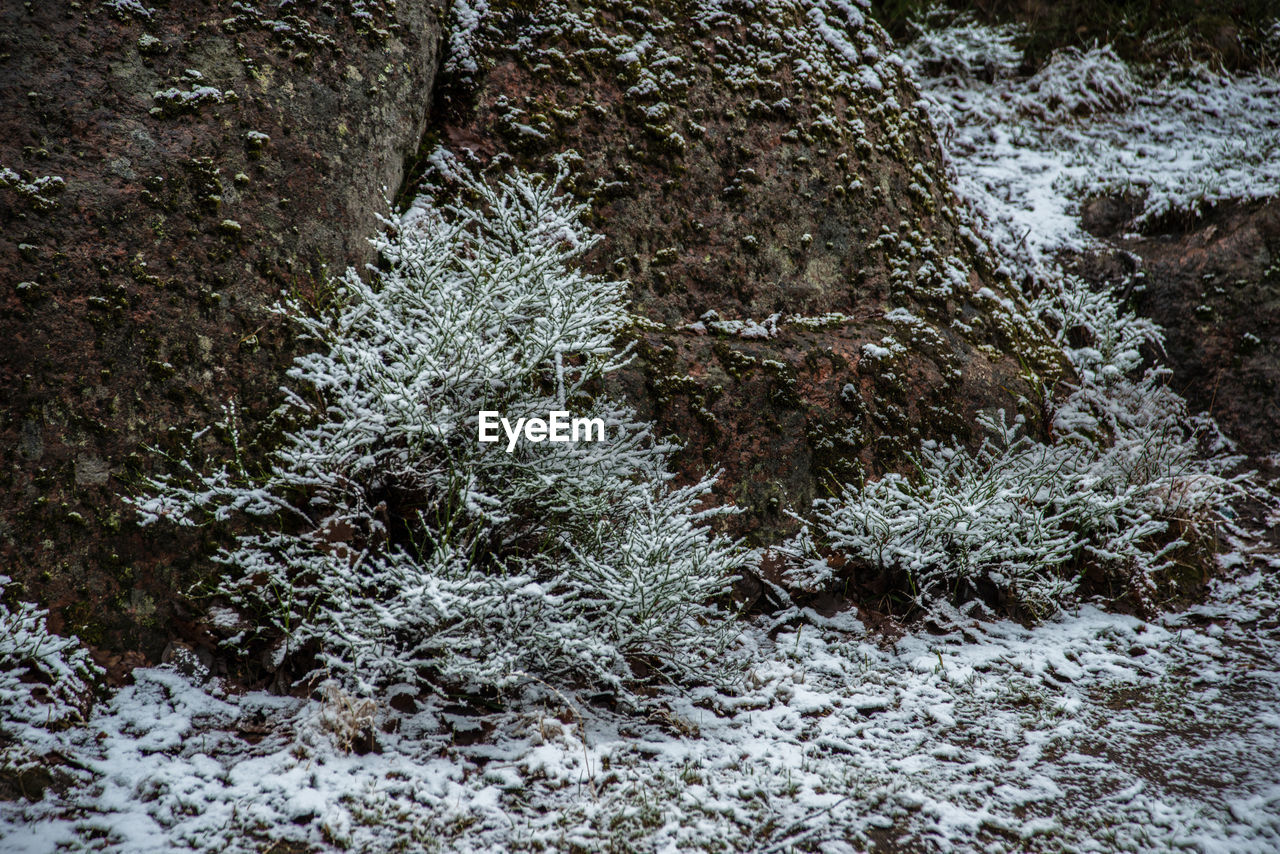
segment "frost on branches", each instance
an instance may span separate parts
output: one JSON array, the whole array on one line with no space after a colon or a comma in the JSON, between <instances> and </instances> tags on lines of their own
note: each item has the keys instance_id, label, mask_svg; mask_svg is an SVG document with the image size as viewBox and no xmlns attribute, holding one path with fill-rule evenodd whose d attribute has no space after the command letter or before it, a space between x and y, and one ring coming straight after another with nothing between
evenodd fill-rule
<instances>
[{"instance_id":1,"label":"frost on branches","mask_svg":"<svg viewBox=\"0 0 1280 854\"><path fill-rule=\"evenodd\" d=\"M49 767L61 764L44 756L60 731L86 719L95 699L95 687L101 672L76 637L62 637L51 632L47 624L48 612L27 601L8 601L0 601L0 797L16 786L18 792L39 791L38 779L49 777ZM13 581L0 573L0 595L6 594Z\"/></svg>"},{"instance_id":2,"label":"frost on branches","mask_svg":"<svg viewBox=\"0 0 1280 854\"><path fill-rule=\"evenodd\" d=\"M250 628L232 640L272 643L276 666L296 652L314 656L318 666L305 676L333 675L364 695L391 684L431 682L459 690L506 689L524 681L601 686L625 695L642 668L675 677L714 672L733 633L731 615L708 602L724 592L740 550L704 525L717 510L697 509L711 481L674 489L666 462L670 451L629 408L598 393L601 378L626 362L614 343L629 320L622 283L581 273L575 263L597 240L579 221L584 208L557 194L557 183L518 173L489 184L454 167L463 203L441 204L421 199L374 241L386 269L342 276L334 306L320 312L298 300L278 306L316 346L293 364L282 412L296 423L260 473L242 467L234 409L226 422L235 452L228 463L210 474L185 461L180 475L149 481L149 494L134 501L144 520L192 524L247 517L251 526L216 557L227 570L220 591ZM515 452L477 441L477 412L496 409L512 420L558 409L605 420L607 442L521 444Z\"/></svg>"},{"instance_id":3,"label":"frost on branches","mask_svg":"<svg viewBox=\"0 0 1280 854\"><path fill-rule=\"evenodd\" d=\"M85 719L94 698L94 684L101 673L75 637L64 637L51 633L47 626L48 612L29 602L18 601L10 607L0 602L0 737L15 727L33 726L57 729ZM12 582L8 576L0 575L0 593L4 593Z\"/></svg>"},{"instance_id":4,"label":"frost on branches","mask_svg":"<svg viewBox=\"0 0 1280 854\"><path fill-rule=\"evenodd\" d=\"M1031 304L1032 312L1048 324L1076 370L1080 381L1054 406L1050 442L1040 442L1020 434L1022 415L1010 426L1002 414L979 418L990 435L976 452L924 442L912 477L893 474L859 488L846 487L841 496L814 502L822 545L881 570L906 573L918 605L929 607L941 602L995 601L1027 617L1042 618L1053 613L1076 588L1083 573L1094 567L1147 610L1157 606L1157 576L1194 554L1212 534L1221 509L1242 484L1226 474L1240 459L1223 454L1223 441L1210 421L1188 416L1183 399L1167 388L1168 370L1152 368L1141 373L1141 345L1163 342L1158 326L1122 311L1113 296L1092 291L1078 278L1067 276L1052 281ZM830 581L832 572L824 561L809 561L791 573L790 581L813 590Z\"/></svg>"}]
</instances>

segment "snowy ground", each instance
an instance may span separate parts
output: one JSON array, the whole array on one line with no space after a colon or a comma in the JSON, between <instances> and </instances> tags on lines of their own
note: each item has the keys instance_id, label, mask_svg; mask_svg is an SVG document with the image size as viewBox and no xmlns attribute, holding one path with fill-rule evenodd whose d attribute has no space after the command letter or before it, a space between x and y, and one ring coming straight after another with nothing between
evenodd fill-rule
<instances>
[{"instance_id":1,"label":"snowy ground","mask_svg":"<svg viewBox=\"0 0 1280 854\"><path fill-rule=\"evenodd\" d=\"M849 616L827 621L813 612L793 613L782 628L754 625L746 635L757 661L741 691L664 697L645 721L544 700L521 712L484 716L439 703L413 714L379 713L399 731L379 734L381 753L356 756L338 750L322 704L255 694L234 696L165 668L143 671L83 728L56 740L58 749L85 762L94 779L62 800L3 806L4 850L238 851L303 849L331 843L359 850L655 850L855 851L877 842L882 850L1275 851L1280 845L1280 604L1276 561L1254 556L1269 568L1258 571L1237 558L1206 604L1148 623L1085 606L1035 629L967 621L884 644Z\"/></svg>"},{"instance_id":2,"label":"snowy ground","mask_svg":"<svg viewBox=\"0 0 1280 854\"><path fill-rule=\"evenodd\" d=\"M1031 78L1017 75L1021 54L1014 45L1016 30L961 23L925 34L903 51L931 102L932 112L952 159L958 193L980 212L987 232L1007 257L1044 264L1060 249L1085 249L1095 243L1079 224L1080 202L1095 196L1125 196L1137 203L1136 229L1174 215L1195 214L1223 200L1247 201L1275 196L1280 189L1280 79L1262 74L1228 76L1203 66L1155 71L1130 69L1108 47L1058 52Z\"/></svg>"},{"instance_id":3,"label":"snowy ground","mask_svg":"<svg viewBox=\"0 0 1280 854\"><path fill-rule=\"evenodd\" d=\"M344 720L361 716L338 699L303 701L255 693L241 695L168 667L140 671L84 725L55 735L31 726L25 747L33 754L61 753L82 765L65 795L0 805L0 851L299 851L311 849L497 851L918 851L1280 851L1280 558L1236 544L1204 604L1148 623L1082 604L1035 628L962 619L922 628L892 644L847 614L833 619L795 610L747 625L740 653L752 661L745 683L733 689L659 695L644 716L609 713L544 691L513 712L483 713L440 699L411 713L377 709L378 752L361 755L341 750ZM1101 52L1028 80L1016 79L1006 36L994 31L969 28L932 36L911 52L950 147L959 193L970 201L1010 261L1052 274L1053 251L1089 241L1075 219L1081 197L1129 181L1151 219L1216 199L1273 195L1280 186L1280 85L1264 77L1230 80L1197 73L1147 86Z\"/></svg>"}]
</instances>

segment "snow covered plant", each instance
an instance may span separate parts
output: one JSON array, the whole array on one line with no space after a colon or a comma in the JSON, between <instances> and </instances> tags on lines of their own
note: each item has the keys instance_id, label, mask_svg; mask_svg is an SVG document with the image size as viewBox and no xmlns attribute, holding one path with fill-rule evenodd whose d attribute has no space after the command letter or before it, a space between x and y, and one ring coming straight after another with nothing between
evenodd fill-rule
<instances>
[{"instance_id":1,"label":"snow covered plant","mask_svg":"<svg viewBox=\"0 0 1280 854\"><path fill-rule=\"evenodd\" d=\"M938 27L924 26L914 40L902 47L903 57L916 73L926 78L948 77L962 81L968 79L991 79L1013 76L1021 62L1022 52L1016 43L1023 31L1014 25L992 26L980 24L968 13L955 17L949 26Z\"/></svg>"},{"instance_id":2,"label":"snow covered plant","mask_svg":"<svg viewBox=\"0 0 1280 854\"><path fill-rule=\"evenodd\" d=\"M1076 367L1081 381L1055 406L1050 443L1020 435L1021 419L1008 426L1002 413L978 419L990 434L975 454L962 447L924 442L911 477L895 474L814 503L821 544L856 561L908 576L919 605L942 599L998 601L1029 617L1042 617L1054 611L1087 570L1095 566L1148 608L1155 607L1156 577L1196 551L1211 533L1218 513L1239 485L1225 473L1239 461L1222 453L1211 423L1187 416L1184 401L1166 387L1167 371L1151 368L1134 380L1143 342L1161 343L1159 327L1120 310L1112 296L1092 292L1078 279L1064 278L1033 306L1059 330L1060 343ZM831 571L824 562L810 562L792 571L791 582L814 590L830 581Z\"/></svg>"},{"instance_id":3,"label":"snow covered plant","mask_svg":"<svg viewBox=\"0 0 1280 854\"><path fill-rule=\"evenodd\" d=\"M1058 570L1072 559L1078 543L1065 528L1065 511L1055 506L1069 486L1060 475L1066 460L990 418L983 423L994 431L975 454L929 441L922 445L914 478L892 473L861 488L847 488L838 498L815 501L817 526L827 547L883 570L905 572L920 606L934 599L962 601L995 589L1007 593L1019 607L1037 616L1049 611L1069 586ZM790 579L810 588L826 579L806 577Z\"/></svg>"},{"instance_id":4,"label":"snow covered plant","mask_svg":"<svg viewBox=\"0 0 1280 854\"><path fill-rule=\"evenodd\" d=\"M58 636L48 630L46 611L29 602L17 602L12 608L0 603L0 737L14 724L57 728L84 719L93 701L95 683L100 672L76 638ZM11 578L0 574L0 592L10 586Z\"/></svg>"},{"instance_id":5,"label":"snow covered plant","mask_svg":"<svg viewBox=\"0 0 1280 854\"><path fill-rule=\"evenodd\" d=\"M518 173L489 183L454 166L461 203L438 203L424 196L373 242L385 263L364 278L348 270L333 308L318 312L297 300L279 307L317 347L294 362L282 411L299 423L256 475L242 468L233 411L227 423L235 452L230 463L209 474L186 461L179 476L155 478L135 504L145 521L188 523L248 517L252 525L216 557L228 569L221 590L235 610L219 614L274 644L275 664L300 651L319 663L307 676L332 675L361 695L392 684L430 682L463 690L503 689L528 680L599 686L624 693L640 671L674 676L710 673L734 631L730 613L708 603L726 590L739 546L711 532L705 523L720 510L697 509L712 481L674 489L666 462L670 451L629 408L598 393L601 378L626 362L614 343L629 319L622 283L582 273L575 262L598 240L579 221L584 209L557 193L558 182ZM511 454L502 443L477 442L478 412L499 410L512 420L557 409L605 421L606 442L523 443Z\"/></svg>"},{"instance_id":6,"label":"snow covered plant","mask_svg":"<svg viewBox=\"0 0 1280 854\"><path fill-rule=\"evenodd\" d=\"M1139 87L1129 72L1127 65L1116 55L1110 46L1094 47L1085 51L1070 47L1055 51L1046 64L1027 83L1027 96L1022 103L1024 111L1052 120L1062 120L1124 109L1131 104Z\"/></svg>"}]
</instances>

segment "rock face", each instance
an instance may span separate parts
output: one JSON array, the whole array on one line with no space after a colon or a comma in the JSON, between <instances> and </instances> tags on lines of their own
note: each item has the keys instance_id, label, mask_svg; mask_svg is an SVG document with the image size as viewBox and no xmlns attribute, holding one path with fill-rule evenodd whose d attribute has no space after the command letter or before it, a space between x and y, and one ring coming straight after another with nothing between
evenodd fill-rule
<instances>
[{"instance_id":1,"label":"rock face","mask_svg":"<svg viewBox=\"0 0 1280 854\"><path fill-rule=\"evenodd\" d=\"M1256 458L1273 454L1280 445L1280 324L1280 202L1224 206L1188 227L1150 235L1125 234L1130 211L1118 200L1099 199L1085 210L1085 224L1098 236L1107 238L1122 251L1080 260L1083 268L1090 277L1115 284L1134 272L1135 260L1143 274L1141 288L1132 293L1136 309L1164 326L1166 338L1165 362L1174 370L1173 384L1194 410L1209 412L1243 451Z\"/></svg>"},{"instance_id":2,"label":"rock face","mask_svg":"<svg viewBox=\"0 0 1280 854\"><path fill-rule=\"evenodd\" d=\"M1061 354L1027 321L1016 296L968 227L950 190L934 131L883 31L857 5L831 0L770 0L760 3L497 2L484 15L459 7L443 84L436 84L444 0L336 0L326 4L170 2L153 11L133 0L86 5L10 4L1 12L0 197L3 326L0 543L4 565L71 630L101 649L139 651L154 659L174 636L202 644L178 596L200 577L212 535L137 528L118 495L158 465L147 445L176 452L179 437L235 397L244 420L262 429L294 344L268 309L282 288L324 299L325 268L370 260L364 240L375 228L381 187L391 194L437 144L497 168L515 162L536 172L567 168L566 189L593 202L594 224L606 237L588 261L593 270L631 280L635 306L647 320L633 331L638 359L613 388L686 444L679 463L688 476L723 468L719 498L741 506L735 530L764 543L796 527L788 514L838 484L904 467L923 438L968 437L976 410L996 406L1020 410L1038 430L1043 389L1064 371Z\"/></svg>"},{"instance_id":3,"label":"rock face","mask_svg":"<svg viewBox=\"0 0 1280 854\"><path fill-rule=\"evenodd\" d=\"M720 496L744 508L737 530L764 542L795 526L785 510L801 510L832 485L902 467L923 438L967 437L976 409L1020 406L1035 425L1038 380L1053 381L1061 357L1011 311L1013 287L1000 279L967 228L948 186L935 134L884 32L855 5L814 0L777 0L756 4L583 3L495 4L488 26L475 31L474 53L446 86L436 135L455 155L501 166L514 160L528 170L555 171L554 156L566 151L570 190L594 201L595 225L606 237L589 262L596 272L631 279L635 307L652 322L636 335L640 359L621 384L625 394L686 444L680 461L688 475L723 467Z\"/></svg>"},{"instance_id":4,"label":"rock face","mask_svg":"<svg viewBox=\"0 0 1280 854\"><path fill-rule=\"evenodd\" d=\"M5 347L0 359L0 560L6 571L25 584L27 596L49 602L61 627L101 647L158 654L182 623L174 598L196 578L196 542L159 530L140 531L117 496L156 462L146 445L173 449L174 437L237 397L247 421L269 412L292 343L268 309L283 288L319 293L323 268L371 261L365 238L376 229L382 193L395 193L423 134L440 53L444 0L339 0L319 6L252 0L238 4L171 0L149 10L143 0L96 3L5 3L0 11L0 324Z\"/></svg>"}]
</instances>

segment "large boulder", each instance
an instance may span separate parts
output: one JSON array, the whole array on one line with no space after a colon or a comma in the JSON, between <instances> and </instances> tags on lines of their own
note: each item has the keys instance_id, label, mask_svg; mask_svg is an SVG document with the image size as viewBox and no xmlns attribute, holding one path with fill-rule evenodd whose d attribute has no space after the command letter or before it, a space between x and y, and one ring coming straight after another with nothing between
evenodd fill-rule
<instances>
[{"instance_id":1,"label":"large boulder","mask_svg":"<svg viewBox=\"0 0 1280 854\"><path fill-rule=\"evenodd\" d=\"M587 260L592 270L632 281L637 360L613 388L686 445L678 463L688 477L723 468L717 499L745 509L728 524L760 543L795 530L790 515L838 484L906 468L921 439L970 438L976 411L997 406L1024 414L1032 431L1043 430L1044 393L1065 370L1061 354L1026 317L1017 289L983 248L952 193L935 131L890 41L859 5L825 0L772 0L759 4L454 3L454 27L442 49L442 1L347 0L318 5L173 1L151 10L137 0L85 5L6 7L0 14L5 73L0 85L0 213L8 227L0 262L9 282L0 315L10 345L0 360L0 381L9 392L0 426L4 458L0 550L8 570L53 609L56 625L114 653L118 673L141 653L153 659L172 637L206 644L181 595L204 573L213 534L139 528L118 496L164 463L147 446L179 453L181 436L235 397L244 421L269 445L276 388L296 345L269 308L282 288L324 300L327 269L372 260L363 239L375 230L383 193L410 192L438 145L491 166L567 172L565 188L592 201L594 222L605 237Z\"/></svg>"},{"instance_id":2,"label":"large boulder","mask_svg":"<svg viewBox=\"0 0 1280 854\"><path fill-rule=\"evenodd\" d=\"M1037 428L1044 381L1051 384L1062 368L1060 355L1022 318L1015 287L996 271L950 191L941 148L916 90L886 35L861 5L813 0L705 3L497 2L456 52L438 104L436 137L451 153L500 168L513 161L525 168L553 172L559 155L570 171L567 187L594 203L595 223L605 237L588 262L596 272L631 279L635 307L650 321L636 332L639 360L620 385L630 399L686 445L680 461L687 475L723 468L719 496L746 510L730 524L762 543L795 528L787 509L801 510L835 484L905 467L923 438L969 437L975 411L994 406L1021 410Z\"/></svg>"},{"instance_id":3,"label":"large boulder","mask_svg":"<svg viewBox=\"0 0 1280 854\"><path fill-rule=\"evenodd\" d=\"M36 597L52 605L56 626L110 650L139 650L154 658L183 623L178 597L196 577L197 542L159 529L139 530L117 496L156 463L147 445L173 450L186 427L209 421L223 403L236 397L247 421L258 423L272 406L291 348L287 330L267 311L282 289L316 292L326 269L372 261L366 242L422 139L441 48L442 0L337 0L317 6L252 0L231 4L194 0L81 2L0 5L0 256L0 388L0 563Z\"/></svg>"},{"instance_id":4,"label":"large boulder","mask_svg":"<svg viewBox=\"0 0 1280 854\"><path fill-rule=\"evenodd\" d=\"M1084 225L1116 248L1073 259L1085 276L1107 285L1128 288L1137 310L1158 322L1165 329L1165 351L1161 358L1173 371L1173 385L1187 400L1193 410L1207 412L1255 463L1280 463L1272 457L1280 446L1280 330L1280 201L1222 204L1202 217L1184 219L1170 218L1141 234L1129 229L1133 206L1118 198L1094 199L1084 210Z\"/></svg>"}]
</instances>

